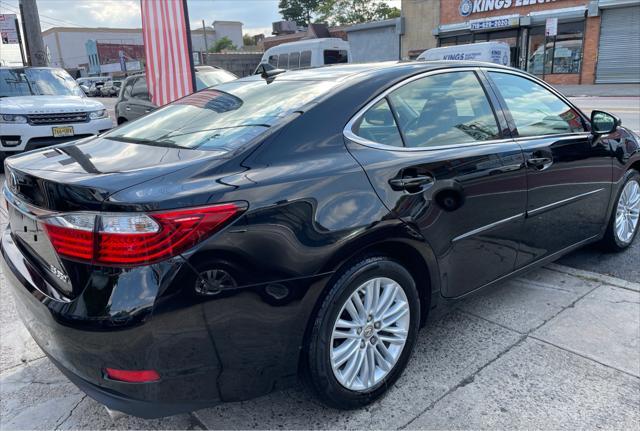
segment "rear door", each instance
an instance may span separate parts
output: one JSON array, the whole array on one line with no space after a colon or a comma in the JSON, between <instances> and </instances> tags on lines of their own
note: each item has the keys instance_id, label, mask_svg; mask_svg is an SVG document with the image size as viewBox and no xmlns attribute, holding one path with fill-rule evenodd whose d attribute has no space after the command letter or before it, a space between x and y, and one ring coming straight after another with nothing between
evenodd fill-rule
<instances>
[{"instance_id":1,"label":"rear door","mask_svg":"<svg viewBox=\"0 0 640 431\"><path fill-rule=\"evenodd\" d=\"M504 106L518 143L522 146L525 157L528 186L527 216L524 226L524 242L520 252L517 266L522 267L532 262L551 255L586 240L597 237L602 231L605 224L608 204L611 192L612 170L612 153L606 141L594 139L587 122L576 109L560 97L528 76L502 71L489 71L488 75Z\"/></svg>"},{"instance_id":2,"label":"rear door","mask_svg":"<svg viewBox=\"0 0 640 431\"><path fill-rule=\"evenodd\" d=\"M423 237L438 259L443 294L448 297L460 296L511 272L515 267L526 203L526 189L523 154L520 148L505 131L506 123L502 114L492 109L492 97L480 75L470 68L423 74L395 87L372 102L348 124L345 130L348 148L364 168L371 182L384 203L395 215L414 227Z\"/></svg>"}]
</instances>

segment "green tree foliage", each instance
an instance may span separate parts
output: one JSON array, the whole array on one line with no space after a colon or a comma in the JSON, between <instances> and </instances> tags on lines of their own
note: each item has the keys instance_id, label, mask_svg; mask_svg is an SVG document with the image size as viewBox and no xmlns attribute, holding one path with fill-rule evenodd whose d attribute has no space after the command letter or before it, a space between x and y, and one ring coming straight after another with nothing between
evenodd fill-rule
<instances>
[{"instance_id":1,"label":"green tree foliage","mask_svg":"<svg viewBox=\"0 0 640 431\"><path fill-rule=\"evenodd\" d=\"M245 33L243 36L243 45L246 46L252 46L256 45L255 40L253 36L248 34L249 33Z\"/></svg>"},{"instance_id":2,"label":"green tree foliage","mask_svg":"<svg viewBox=\"0 0 640 431\"><path fill-rule=\"evenodd\" d=\"M301 26L305 26L311 23L313 16L317 13L321 3L325 2L321 0L279 0L279 11L284 20L294 21Z\"/></svg>"},{"instance_id":3,"label":"green tree foliage","mask_svg":"<svg viewBox=\"0 0 640 431\"><path fill-rule=\"evenodd\" d=\"M390 6L383 1L359 0L323 0L318 10L318 21L325 22L332 26L339 25L346 25L395 18L400 16L400 9Z\"/></svg>"},{"instance_id":4,"label":"green tree foliage","mask_svg":"<svg viewBox=\"0 0 640 431\"><path fill-rule=\"evenodd\" d=\"M225 36L216 41L216 43L210 49L209 47L209 52L213 52L216 53L220 52L224 50L237 50L237 48L229 38Z\"/></svg>"}]
</instances>

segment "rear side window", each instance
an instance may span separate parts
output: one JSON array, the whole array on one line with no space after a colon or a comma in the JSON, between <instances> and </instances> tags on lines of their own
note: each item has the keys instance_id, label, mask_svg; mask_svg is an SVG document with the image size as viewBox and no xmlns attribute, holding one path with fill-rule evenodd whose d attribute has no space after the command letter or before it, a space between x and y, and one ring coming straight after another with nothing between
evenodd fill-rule
<instances>
[{"instance_id":1,"label":"rear side window","mask_svg":"<svg viewBox=\"0 0 640 431\"><path fill-rule=\"evenodd\" d=\"M300 53L298 52L294 52L290 54L289 61L289 69L297 69L301 66L299 65L300 59Z\"/></svg>"},{"instance_id":2,"label":"rear side window","mask_svg":"<svg viewBox=\"0 0 640 431\"><path fill-rule=\"evenodd\" d=\"M403 143L393 114L386 98L378 102L365 113L355 124L352 129L355 134L370 141L386 145L402 147Z\"/></svg>"},{"instance_id":3,"label":"rear side window","mask_svg":"<svg viewBox=\"0 0 640 431\"><path fill-rule=\"evenodd\" d=\"M579 132L585 132L584 124L579 114L562 100L542 86L528 79L519 76L497 72L490 72L489 74L503 97L517 127L519 136L535 136Z\"/></svg>"},{"instance_id":4,"label":"rear side window","mask_svg":"<svg viewBox=\"0 0 640 431\"><path fill-rule=\"evenodd\" d=\"M496 139L500 137L499 128L491 106L475 73L466 71L439 74L425 77L411 82L389 94L388 98L392 108L397 116L401 133L406 147L426 147L462 144Z\"/></svg>"},{"instance_id":5,"label":"rear side window","mask_svg":"<svg viewBox=\"0 0 640 431\"><path fill-rule=\"evenodd\" d=\"M327 64L348 63L348 55L346 50L324 50L324 64Z\"/></svg>"},{"instance_id":6,"label":"rear side window","mask_svg":"<svg viewBox=\"0 0 640 431\"><path fill-rule=\"evenodd\" d=\"M288 69L289 65L289 54L287 53L285 54L280 54L278 58L278 68L283 69Z\"/></svg>"},{"instance_id":7,"label":"rear side window","mask_svg":"<svg viewBox=\"0 0 640 431\"><path fill-rule=\"evenodd\" d=\"M305 50L307 51L302 51L300 54L300 68L310 67L311 65L311 54L312 54L310 50Z\"/></svg>"}]
</instances>

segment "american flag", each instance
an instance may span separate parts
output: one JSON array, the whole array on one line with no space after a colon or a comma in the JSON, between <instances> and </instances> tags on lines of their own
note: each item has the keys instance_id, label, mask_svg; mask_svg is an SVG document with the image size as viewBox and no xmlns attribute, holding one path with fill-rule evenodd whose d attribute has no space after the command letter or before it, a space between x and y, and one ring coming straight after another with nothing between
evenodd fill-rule
<instances>
[{"instance_id":1,"label":"american flag","mask_svg":"<svg viewBox=\"0 0 640 431\"><path fill-rule=\"evenodd\" d=\"M146 60L146 76L152 102L160 107L193 92L194 86L192 71L192 60L188 35L188 14L186 0L141 0L142 26Z\"/></svg>"}]
</instances>

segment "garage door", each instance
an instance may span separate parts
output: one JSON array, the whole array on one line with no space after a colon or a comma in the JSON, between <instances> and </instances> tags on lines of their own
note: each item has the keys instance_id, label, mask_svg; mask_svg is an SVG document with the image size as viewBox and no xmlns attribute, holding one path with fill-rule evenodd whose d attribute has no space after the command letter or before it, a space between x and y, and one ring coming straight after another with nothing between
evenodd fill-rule
<instances>
[{"instance_id":1,"label":"garage door","mask_svg":"<svg viewBox=\"0 0 640 431\"><path fill-rule=\"evenodd\" d=\"M601 31L599 49L596 78L596 83L640 83L640 50L637 45L640 38L640 6L608 9L602 11Z\"/></svg>"}]
</instances>

